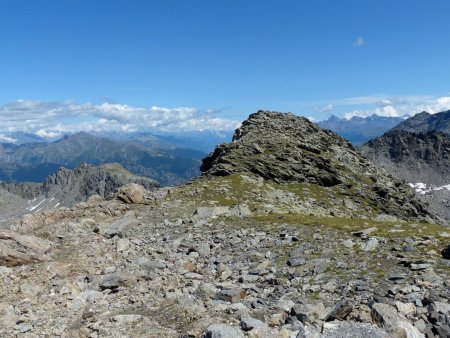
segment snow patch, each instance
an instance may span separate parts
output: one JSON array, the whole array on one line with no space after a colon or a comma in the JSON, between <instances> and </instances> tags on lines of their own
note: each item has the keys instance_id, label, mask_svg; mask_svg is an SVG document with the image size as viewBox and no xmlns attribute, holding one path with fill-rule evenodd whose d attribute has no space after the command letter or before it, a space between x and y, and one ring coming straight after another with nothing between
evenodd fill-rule
<instances>
[{"instance_id":1,"label":"snow patch","mask_svg":"<svg viewBox=\"0 0 450 338\"><path fill-rule=\"evenodd\" d=\"M450 191L450 184L445 185L436 187L432 185L428 186L424 183L418 182L420 183L409 183L409 186L415 189L416 193L423 195L430 193L433 191L437 191L445 189L449 191Z\"/></svg>"},{"instance_id":2,"label":"snow patch","mask_svg":"<svg viewBox=\"0 0 450 338\"><path fill-rule=\"evenodd\" d=\"M13 143L13 144L17 142L17 140L13 138L3 134L0 134L0 141L4 141L8 143Z\"/></svg>"},{"instance_id":3,"label":"snow patch","mask_svg":"<svg viewBox=\"0 0 450 338\"><path fill-rule=\"evenodd\" d=\"M31 207L27 208L27 210L32 211L39 207L46 199L44 199L36 205Z\"/></svg>"}]
</instances>

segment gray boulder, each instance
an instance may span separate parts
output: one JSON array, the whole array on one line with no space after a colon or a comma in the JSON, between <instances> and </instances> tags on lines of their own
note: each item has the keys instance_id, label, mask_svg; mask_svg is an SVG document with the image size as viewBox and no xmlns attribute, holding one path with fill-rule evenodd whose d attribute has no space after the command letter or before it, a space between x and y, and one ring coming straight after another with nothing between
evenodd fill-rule
<instances>
[{"instance_id":1,"label":"gray boulder","mask_svg":"<svg viewBox=\"0 0 450 338\"><path fill-rule=\"evenodd\" d=\"M209 326L202 336L202 338L243 338L245 337L243 332L238 328L230 325L224 324L214 324Z\"/></svg>"}]
</instances>

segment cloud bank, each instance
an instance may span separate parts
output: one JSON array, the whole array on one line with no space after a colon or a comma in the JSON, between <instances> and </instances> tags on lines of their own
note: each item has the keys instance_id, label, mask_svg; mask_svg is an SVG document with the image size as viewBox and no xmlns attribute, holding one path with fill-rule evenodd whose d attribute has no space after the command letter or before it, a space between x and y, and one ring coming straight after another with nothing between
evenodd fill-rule
<instances>
[{"instance_id":1,"label":"cloud bank","mask_svg":"<svg viewBox=\"0 0 450 338\"><path fill-rule=\"evenodd\" d=\"M399 117L407 115L414 115L423 111L433 114L440 112L445 111L450 109L450 96L436 97L422 96L392 97L375 96L371 97L359 97L344 99L334 103L336 105L348 106L367 105L374 106L363 109L359 108L348 111L343 114L344 118L349 119L355 116L366 117L375 114L380 116Z\"/></svg>"},{"instance_id":2,"label":"cloud bank","mask_svg":"<svg viewBox=\"0 0 450 338\"><path fill-rule=\"evenodd\" d=\"M122 104L104 103L99 104L87 103L80 104L73 101L51 102L32 100L20 100L0 106L0 131L7 132L22 131L31 132L44 137L55 137L64 133L80 131L108 131L131 132L137 131L174 132L212 130L233 130L239 125L239 121L230 120L219 116L220 111L210 109L204 110L188 107L169 108L154 106L149 108L137 107Z\"/></svg>"}]
</instances>

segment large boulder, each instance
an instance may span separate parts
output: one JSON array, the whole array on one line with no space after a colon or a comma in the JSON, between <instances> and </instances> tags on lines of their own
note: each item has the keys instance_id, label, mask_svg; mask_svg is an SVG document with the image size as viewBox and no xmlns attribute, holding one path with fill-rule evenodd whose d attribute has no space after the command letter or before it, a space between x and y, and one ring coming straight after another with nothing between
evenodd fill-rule
<instances>
[{"instance_id":1,"label":"large boulder","mask_svg":"<svg viewBox=\"0 0 450 338\"><path fill-rule=\"evenodd\" d=\"M32 236L22 235L9 230L2 230L0 233L0 266L15 266L38 262L48 259L48 254L52 249L52 245L49 241Z\"/></svg>"},{"instance_id":2,"label":"large boulder","mask_svg":"<svg viewBox=\"0 0 450 338\"><path fill-rule=\"evenodd\" d=\"M202 338L244 338L244 333L238 328L230 325L224 324L214 324L209 326L202 336Z\"/></svg>"},{"instance_id":3,"label":"large boulder","mask_svg":"<svg viewBox=\"0 0 450 338\"><path fill-rule=\"evenodd\" d=\"M425 336L415 327L402 316L397 311L393 306L387 304L379 303L375 303L372 308L372 317L375 323L376 323L384 329L390 334L395 337L402 338L425 338Z\"/></svg>"},{"instance_id":4,"label":"large boulder","mask_svg":"<svg viewBox=\"0 0 450 338\"><path fill-rule=\"evenodd\" d=\"M124 202L126 203L137 204L141 204L145 202L145 200L146 190L140 185L133 183L131 183L119 188L118 193L118 198Z\"/></svg>"}]
</instances>

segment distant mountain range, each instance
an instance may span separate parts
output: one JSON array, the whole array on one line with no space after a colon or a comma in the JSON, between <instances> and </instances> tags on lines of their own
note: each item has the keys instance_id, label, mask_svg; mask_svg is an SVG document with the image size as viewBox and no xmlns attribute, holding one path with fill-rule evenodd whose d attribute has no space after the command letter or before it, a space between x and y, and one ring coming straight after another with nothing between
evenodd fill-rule
<instances>
[{"instance_id":1,"label":"distant mountain range","mask_svg":"<svg viewBox=\"0 0 450 338\"><path fill-rule=\"evenodd\" d=\"M200 151L204 153L208 153L212 151L216 145L222 143L230 141L232 136L233 131L215 131L206 130L202 131L198 131L167 133L161 133L157 134L149 132L127 132L105 131L90 131L89 134L101 138L105 138L117 141L131 141L145 145L152 148L163 149L186 148ZM0 133L0 144L12 144L19 145L28 143L43 142L53 142L66 136L70 136L77 133L68 133L57 136L40 136L36 134L19 131L20 132L6 132Z\"/></svg>"},{"instance_id":2,"label":"distant mountain range","mask_svg":"<svg viewBox=\"0 0 450 338\"><path fill-rule=\"evenodd\" d=\"M35 134L23 132L20 131L18 132L0 133L0 143L12 144L16 144L18 145L27 143L40 142L45 142L49 141Z\"/></svg>"},{"instance_id":3,"label":"distant mountain range","mask_svg":"<svg viewBox=\"0 0 450 338\"><path fill-rule=\"evenodd\" d=\"M200 161L206 154L195 149L179 148L166 142L155 140L154 135L135 135L124 140L116 140L95 136L84 132L66 136L61 139L53 142L40 141L29 143L18 142L14 144L8 143L0 144L0 180L22 182L26 181L35 182L43 182L47 176L57 171L59 167L75 168L81 161L93 164L112 163L119 163L134 174L154 179L165 185L177 184L187 180L199 174Z\"/></svg>"},{"instance_id":4,"label":"distant mountain range","mask_svg":"<svg viewBox=\"0 0 450 338\"><path fill-rule=\"evenodd\" d=\"M340 118L332 114L328 119L317 123L322 128L332 130L352 143L358 145L362 144L376 137L381 135L385 132L396 126L408 117L390 117L374 115L367 117L361 117L355 116L350 119Z\"/></svg>"}]
</instances>

